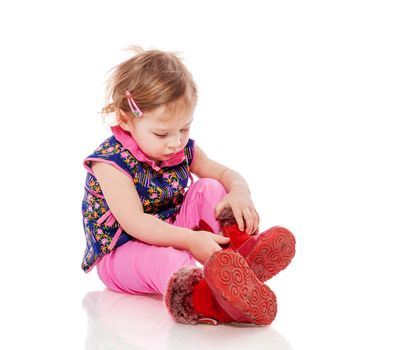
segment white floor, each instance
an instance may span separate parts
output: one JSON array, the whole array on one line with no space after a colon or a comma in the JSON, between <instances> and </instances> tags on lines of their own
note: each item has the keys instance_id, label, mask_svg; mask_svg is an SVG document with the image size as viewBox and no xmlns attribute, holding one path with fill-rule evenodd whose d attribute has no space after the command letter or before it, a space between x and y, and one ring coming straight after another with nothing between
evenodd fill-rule
<instances>
[{"instance_id":1,"label":"white floor","mask_svg":"<svg viewBox=\"0 0 395 350\"><path fill-rule=\"evenodd\" d=\"M107 349L245 349L289 350L294 349L395 349L395 341L392 335L395 323L393 247L382 232L382 227L378 226L376 231L357 233L361 238L353 237L338 240L339 234L335 233L324 242L317 244L314 250L308 247L318 242L307 243L300 232L296 258L288 268L268 283L277 294L279 309L277 318L270 327L240 327L227 325L213 326L202 325L188 326L174 323L168 315L160 297L131 296L112 292L103 287L95 272L85 275L77 269L71 272L67 265L60 264L58 269L50 266L51 261L21 262L17 260L3 274L4 290L2 298L3 340L8 349L37 348L48 349L84 349L88 350ZM58 253L49 253L49 257L62 256ZM14 274L24 275L23 280Z\"/></svg>"},{"instance_id":2,"label":"white floor","mask_svg":"<svg viewBox=\"0 0 395 350\"><path fill-rule=\"evenodd\" d=\"M86 349L96 349L100 346L107 348L127 349L131 348L142 349L203 349L210 349L254 349L257 345L271 349L292 349L286 338L273 328L269 327L265 329L254 327L246 328L226 326L215 327L204 325L196 327L176 324L169 319L161 300L134 296L125 296L105 290L103 291L89 293L85 296L84 305L88 318Z\"/></svg>"},{"instance_id":3,"label":"white floor","mask_svg":"<svg viewBox=\"0 0 395 350\"><path fill-rule=\"evenodd\" d=\"M354 242L343 240L347 247L339 246L337 251L318 251L309 254L301 238L299 246L298 255L291 266L268 283L277 294L279 307L278 316L270 327L202 326L188 326L176 324L169 318L160 299L123 295L103 289L87 292L84 296L82 304L86 314L86 349L186 349L267 349L285 350L298 349L395 349L395 341L392 335L395 324L395 304L392 298L395 294L393 266L385 253L391 253L392 248L382 247L382 256L375 251L382 243L375 242L371 234L372 242L365 246L362 240ZM331 263L321 262L325 259L332 259ZM357 262L362 255L367 258ZM355 249L347 254L346 249Z\"/></svg>"}]
</instances>

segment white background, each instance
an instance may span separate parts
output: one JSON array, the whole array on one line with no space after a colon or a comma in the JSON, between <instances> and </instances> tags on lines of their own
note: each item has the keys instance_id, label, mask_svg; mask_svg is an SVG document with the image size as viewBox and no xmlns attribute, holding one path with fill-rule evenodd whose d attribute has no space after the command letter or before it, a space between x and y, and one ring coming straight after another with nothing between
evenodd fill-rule
<instances>
[{"instance_id":1,"label":"white background","mask_svg":"<svg viewBox=\"0 0 395 350\"><path fill-rule=\"evenodd\" d=\"M390 334L395 325L394 280L394 172L395 14L392 1L199 1L38 1L4 1L0 6L1 63L0 76L2 165L1 266L1 296L2 342L9 349L35 348L50 349L175 349L181 348L250 349L395 349L395 342ZM257 209L261 215L261 230L277 224L289 227L297 237L297 253L292 266L268 283L278 296L279 310L276 321L269 328L199 327L180 326L170 321L159 299L125 296L105 291L95 272L85 275L80 268L84 245L80 211L85 173L81 162L109 133L100 118L106 72L130 55L123 48L136 44L148 48L181 51L199 87L199 102L191 135L209 156L239 171L249 182Z\"/></svg>"}]
</instances>

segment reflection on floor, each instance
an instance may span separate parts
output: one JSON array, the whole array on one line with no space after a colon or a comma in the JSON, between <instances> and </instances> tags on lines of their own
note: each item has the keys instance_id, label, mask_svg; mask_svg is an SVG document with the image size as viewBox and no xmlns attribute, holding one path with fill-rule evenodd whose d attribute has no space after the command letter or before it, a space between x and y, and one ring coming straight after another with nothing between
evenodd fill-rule
<instances>
[{"instance_id":1,"label":"reflection on floor","mask_svg":"<svg viewBox=\"0 0 395 350\"><path fill-rule=\"evenodd\" d=\"M281 350L293 350L286 339L271 327L251 327L228 325L211 326L207 325L194 326L177 324L169 317L160 296L137 296L118 293L105 289L100 291L86 293L83 304L88 316L88 325L86 345L86 350L109 349L153 349L157 350L166 349L194 349L232 349L245 350L250 349Z\"/></svg>"}]
</instances>

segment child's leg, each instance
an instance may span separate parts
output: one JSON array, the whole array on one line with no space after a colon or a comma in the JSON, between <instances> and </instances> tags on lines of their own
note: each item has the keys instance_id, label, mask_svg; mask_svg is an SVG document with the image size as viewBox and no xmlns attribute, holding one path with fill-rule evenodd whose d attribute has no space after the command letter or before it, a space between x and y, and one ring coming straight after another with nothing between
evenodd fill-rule
<instances>
[{"instance_id":1,"label":"child's leg","mask_svg":"<svg viewBox=\"0 0 395 350\"><path fill-rule=\"evenodd\" d=\"M215 217L215 213L214 211L216 206L226 194L226 191L222 184L218 181L210 178L203 178L193 183L187 192L180 211L176 217L174 225L193 229L199 226L199 221L203 220L213 229L214 233L218 233L220 231L220 227Z\"/></svg>"},{"instance_id":2,"label":"child's leg","mask_svg":"<svg viewBox=\"0 0 395 350\"><path fill-rule=\"evenodd\" d=\"M172 274L184 267L189 266L195 267L195 261L189 252L175 249L171 247L161 247L149 245L138 241L130 241L116 249L111 253L104 256L97 266L99 277L108 288L114 291L135 294L163 294L167 287L168 282Z\"/></svg>"},{"instance_id":3,"label":"child's leg","mask_svg":"<svg viewBox=\"0 0 395 350\"><path fill-rule=\"evenodd\" d=\"M152 294L156 293L164 294L169 280L172 274L184 267L190 266L194 267L196 262L189 252L175 249L171 247L163 247L153 246L137 241L130 241L119 247L113 252L104 256L97 266L99 276L105 285L111 290L133 294ZM208 223L216 233L219 232L219 225L215 218L214 208L226 194L224 187L217 181L213 179L201 179L194 183L188 190L181 209L173 224L180 227L193 228L197 227L201 219Z\"/></svg>"}]
</instances>

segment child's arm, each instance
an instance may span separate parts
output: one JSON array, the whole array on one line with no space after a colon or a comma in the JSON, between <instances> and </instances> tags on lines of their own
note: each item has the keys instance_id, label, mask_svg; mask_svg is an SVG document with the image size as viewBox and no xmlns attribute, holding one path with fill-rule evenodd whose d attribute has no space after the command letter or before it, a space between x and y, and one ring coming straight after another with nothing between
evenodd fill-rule
<instances>
[{"instance_id":1,"label":"child's arm","mask_svg":"<svg viewBox=\"0 0 395 350\"><path fill-rule=\"evenodd\" d=\"M210 255L215 252L221 250L219 244L226 244L229 240L225 237L219 236L206 231L196 231L171 225L149 214L145 214L136 189L131 179L111 165L101 162L92 162L92 169L100 185L107 203L112 213L124 230L133 237L148 244L162 246L171 246L178 249L185 250L189 250L196 259L202 263L207 260Z\"/></svg>"},{"instance_id":2,"label":"child's arm","mask_svg":"<svg viewBox=\"0 0 395 350\"><path fill-rule=\"evenodd\" d=\"M207 156L199 146L195 145L195 152L193 161L191 165L191 171L199 177L206 177L215 179L222 183L228 193L220 203L219 202L215 209L217 216L225 206L230 206L240 229L242 231L246 230L247 234L252 234L258 230L259 220L259 216L254 206L250 196L250 191L247 183L239 173L207 157Z\"/></svg>"}]
</instances>

